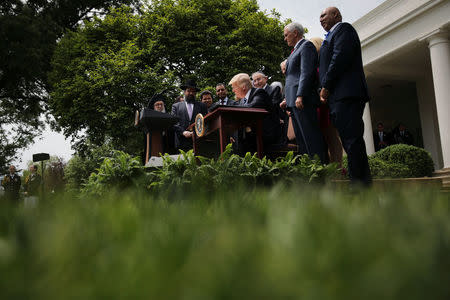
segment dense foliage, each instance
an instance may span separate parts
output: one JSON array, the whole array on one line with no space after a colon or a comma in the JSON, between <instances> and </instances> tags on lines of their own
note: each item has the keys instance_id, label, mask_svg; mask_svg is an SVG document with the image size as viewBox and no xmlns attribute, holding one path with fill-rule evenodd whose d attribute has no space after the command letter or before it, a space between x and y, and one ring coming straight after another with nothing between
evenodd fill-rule
<instances>
[{"instance_id":1,"label":"dense foliage","mask_svg":"<svg viewBox=\"0 0 450 300\"><path fill-rule=\"evenodd\" d=\"M135 110L143 107L154 93L163 92L169 99L168 108L180 90L179 85L187 78L195 78L201 88L215 85L219 82L227 82L238 72L253 72L262 68L276 79L281 79L279 64L289 52L283 40L283 25L277 14L270 16L260 11L255 0L162 0L151 1L139 15L126 7L114 10L104 18L95 18L86 22L76 30L67 33L60 41L54 55L50 77L52 85L50 108L55 120L54 125L79 143L75 145L77 149L88 139L95 145L101 145L108 140L115 149L125 151L136 155L141 148L143 137L133 126Z\"/></svg>"},{"instance_id":2,"label":"dense foliage","mask_svg":"<svg viewBox=\"0 0 450 300\"><path fill-rule=\"evenodd\" d=\"M410 169L405 165L401 163L395 162L389 162L377 157L369 157L369 165L373 178L404 178L417 177L412 175Z\"/></svg>"},{"instance_id":3,"label":"dense foliage","mask_svg":"<svg viewBox=\"0 0 450 300\"><path fill-rule=\"evenodd\" d=\"M111 157L106 157L96 171L90 174L89 178L86 184L83 188L84 191L90 193L95 193L102 196L104 194L112 189L122 190L133 187L138 188L144 186L143 178L145 174L145 171L139 159L121 151L114 151Z\"/></svg>"},{"instance_id":4,"label":"dense foliage","mask_svg":"<svg viewBox=\"0 0 450 300\"><path fill-rule=\"evenodd\" d=\"M219 193L175 193L170 198L130 192L80 198L63 195L39 203L39 207L8 206L0 201L0 299L7 299L57 299L323 299L436 299L449 299L450 287L444 281L450 277L450 222L449 195L422 189L371 191L350 194L325 188L313 190L304 185L276 186L270 189L242 189L229 185Z\"/></svg>"},{"instance_id":5,"label":"dense foliage","mask_svg":"<svg viewBox=\"0 0 450 300\"><path fill-rule=\"evenodd\" d=\"M236 186L241 184L247 186L270 186L282 181L287 184L310 183L324 183L326 178L328 179L336 173L336 165L322 165L319 160L310 159L308 155L295 156L290 151L286 156L273 161L266 158L260 159L255 155L248 153L243 157L231 153L231 145L228 145L226 151L217 159L210 159L202 157L195 157L191 151L183 153L182 157L175 160L166 155L164 158L164 163L163 167L150 173L151 182L150 188L159 191L171 191L172 189L181 187L188 190L196 190L200 185L206 192L213 192L228 186Z\"/></svg>"},{"instance_id":6,"label":"dense foliage","mask_svg":"<svg viewBox=\"0 0 450 300\"><path fill-rule=\"evenodd\" d=\"M427 176L431 176L434 170L434 164L430 154L422 148L403 144L395 144L387 147L369 156L368 157L370 170L373 178L381 179L384 178L414 178ZM344 168L348 168L347 158L345 155L343 162Z\"/></svg>"},{"instance_id":7,"label":"dense foliage","mask_svg":"<svg viewBox=\"0 0 450 300\"><path fill-rule=\"evenodd\" d=\"M287 184L312 183L324 183L327 178L329 179L336 174L338 168L334 165L322 165L319 160L310 159L308 155L295 156L290 151L285 157L272 161L266 158L260 159L254 154L247 153L244 158L232 153L231 143L217 160L194 155L192 151L182 153L176 160L167 155L163 156L163 166L146 172L138 159L120 151L115 151L112 156L105 159L96 172L90 175L89 179L83 189L84 192L102 195L113 188L123 189L132 187L136 190L141 190L147 187L151 192L167 194L177 190L191 191L201 189L208 193L213 193L227 186L271 186L279 182Z\"/></svg>"},{"instance_id":8,"label":"dense foliage","mask_svg":"<svg viewBox=\"0 0 450 300\"><path fill-rule=\"evenodd\" d=\"M0 5L0 145L0 172L9 163L17 157L18 150L30 144L43 128L42 114L48 112L47 107L49 88L47 75L51 68L50 61L58 41L66 31L75 29L81 20L86 20L96 15L101 16L107 13L110 8L119 6L123 4L136 4L137 0L63 0L53 1L31 0L1 0Z\"/></svg>"},{"instance_id":9,"label":"dense foliage","mask_svg":"<svg viewBox=\"0 0 450 300\"><path fill-rule=\"evenodd\" d=\"M111 146L107 144L100 146L91 146L87 147L86 151L83 151L84 155L77 154L72 157L65 168L65 174L66 186L67 190L76 191L80 190L84 184L86 184L90 176L94 171L100 167L105 158L112 156L114 152Z\"/></svg>"},{"instance_id":10,"label":"dense foliage","mask_svg":"<svg viewBox=\"0 0 450 300\"><path fill-rule=\"evenodd\" d=\"M414 146L403 144L395 144L397 145L392 145L377 152L370 157L384 161L388 164L399 164L404 166L410 171L407 173L399 172L399 177L418 177L431 176L434 170L434 164L430 154L425 150L421 148Z\"/></svg>"}]
</instances>

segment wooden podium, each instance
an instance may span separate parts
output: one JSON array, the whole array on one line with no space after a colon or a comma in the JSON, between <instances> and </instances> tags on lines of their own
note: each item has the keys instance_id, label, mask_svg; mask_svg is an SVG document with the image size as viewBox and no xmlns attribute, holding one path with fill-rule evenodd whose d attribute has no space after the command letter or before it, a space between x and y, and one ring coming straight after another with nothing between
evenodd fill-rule
<instances>
[{"instance_id":1,"label":"wooden podium","mask_svg":"<svg viewBox=\"0 0 450 300\"><path fill-rule=\"evenodd\" d=\"M202 130L201 136L198 136L196 130L194 130L193 139L193 146L194 154L198 155L200 143L198 142L218 132L218 135L220 147L220 153L224 152L226 147L229 142L227 139L232 133L241 128L249 126L253 127L256 131L256 136L257 154L259 158L263 158L263 150L262 129L264 117L268 114L267 110L258 108L248 108L237 106L219 106L217 109L203 117L203 121L202 124L193 124L190 126L203 127Z\"/></svg>"},{"instance_id":2,"label":"wooden podium","mask_svg":"<svg viewBox=\"0 0 450 300\"><path fill-rule=\"evenodd\" d=\"M149 109L144 109L139 112L135 124L141 126L146 134L146 141L145 162L146 165L151 156L159 156L163 151L163 145L162 132L167 130L171 127L178 122L178 117L172 115L167 113L164 113Z\"/></svg>"}]
</instances>

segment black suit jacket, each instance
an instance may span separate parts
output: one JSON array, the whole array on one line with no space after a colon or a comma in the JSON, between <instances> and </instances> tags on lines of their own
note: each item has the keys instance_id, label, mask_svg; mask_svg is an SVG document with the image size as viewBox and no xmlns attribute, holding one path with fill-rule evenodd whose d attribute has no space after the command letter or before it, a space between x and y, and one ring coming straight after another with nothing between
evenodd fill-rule
<instances>
[{"instance_id":1,"label":"black suit jacket","mask_svg":"<svg viewBox=\"0 0 450 300\"><path fill-rule=\"evenodd\" d=\"M196 115L199 113L206 115L207 113L207 108L206 104L199 102L194 102L192 117L189 120L189 115L186 107L186 103L184 101L173 104L171 113L179 118L179 122L174 125L175 137L175 147L179 149L187 150L192 148L192 139L190 138L188 139L183 136L183 133L187 128L190 124L194 123Z\"/></svg>"},{"instance_id":2,"label":"black suit jacket","mask_svg":"<svg viewBox=\"0 0 450 300\"><path fill-rule=\"evenodd\" d=\"M379 151L381 149L385 148L391 144L391 137L388 133L383 131L383 141L387 144L385 145L380 145L380 138L378 130L377 132L376 130L373 134L375 151Z\"/></svg>"},{"instance_id":3,"label":"black suit jacket","mask_svg":"<svg viewBox=\"0 0 450 300\"><path fill-rule=\"evenodd\" d=\"M267 92L271 100L273 105L279 105L283 99L281 91L281 88L278 86L273 87L269 85L265 85L267 86L263 89Z\"/></svg>"},{"instance_id":4,"label":"black suit jacket","mask_svg":"<svg viewBox=\"0 0 450 300\"><path fill-rule=\"evenodd\" d=\"M257 108L262 108L266 109L269 113L263 120L263 139L266 144L273 144L278 142L281 136L281 128L278 116L276 112L273 108L272 100L268 94L264 89L252 88L247 102L246 107ZM243 105L241 99L240 103Z\"/></svg>"},{"instance_id":5,"label":"black suit jacket","mask_svg":"<svg viewBox=\"0 0 450 300\"><path fill-rule=\"evenodd\" d=\"M348 98L357 98L365 102L369 100L367 85L365 78L362 61L360 40L356 31L349 23L339 23L336 27L324 40L320 50L319 61L319 74L321 87L328 89L331 92L328 100L331 106L333 102Z\"/></svg>"},{"instance_id":6,"label":"black suit jacket","mask_svg":"<svg viewBox=\"0 0 450 300\"><path fill-rule=\"evenodd\" d=\"M229 98L229 97L225 98L227 99L226 103L223 105L235 105L234 101L235 103L235 101ZM216 105L220 105L220 100L217 101L213 103Z\"/></svg>"}]
</instances>

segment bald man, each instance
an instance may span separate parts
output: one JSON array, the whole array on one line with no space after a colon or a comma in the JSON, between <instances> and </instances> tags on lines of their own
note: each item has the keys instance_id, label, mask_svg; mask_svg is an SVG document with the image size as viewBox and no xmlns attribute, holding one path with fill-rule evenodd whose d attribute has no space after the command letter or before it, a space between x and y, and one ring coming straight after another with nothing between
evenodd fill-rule
<instances>
[{"instance_id":1,"label":"bald man","mask_svg":"<svg viewBox=\"0 0 450 300\"><path fill-rule=\"evenodd\" d=\"M320 99L323 103L328 103L330 108L330 118L337 129L348 158L349 175L352 183L359 183L370 186L371 177L363 134L364 130L364 124L362 118L365 105L369 98L362 61L360 40L356 31L349 23L343 23L340 11L335 7L328 7L320 14L320 23L327 33L320 50L319 59L319 75L321 88Z\"/></svg>"}]
</instances>

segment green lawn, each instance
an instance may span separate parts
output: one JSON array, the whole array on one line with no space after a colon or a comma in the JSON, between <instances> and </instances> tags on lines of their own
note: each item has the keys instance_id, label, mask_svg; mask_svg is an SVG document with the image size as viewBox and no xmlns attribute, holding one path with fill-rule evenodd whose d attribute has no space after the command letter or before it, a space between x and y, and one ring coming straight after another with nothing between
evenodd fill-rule
<instances>
[{"instance_id":1,"label":"green lawn","mask_svg":"<svg viewBox=\"0 0 450 300\"><path fill-rule=\"evenodd\" d=\"M450 299L450 226L449 195L433 190L404 190L347 192L320 186L299 185L292 188L277 185L269 189L254 189L227 187L208 198L204 193L172 192L170 198L153 199L149 195L130 192L114 193L107 197L78 198L65 194L41 201L38 207L9 206L3 202L0 209L0 299L258 299Z\"/></svg>"}]
</instances>

